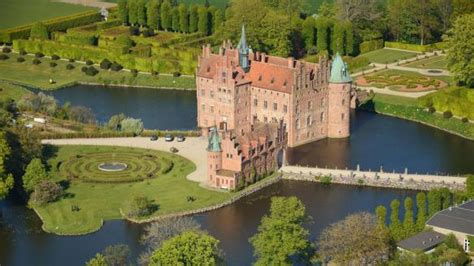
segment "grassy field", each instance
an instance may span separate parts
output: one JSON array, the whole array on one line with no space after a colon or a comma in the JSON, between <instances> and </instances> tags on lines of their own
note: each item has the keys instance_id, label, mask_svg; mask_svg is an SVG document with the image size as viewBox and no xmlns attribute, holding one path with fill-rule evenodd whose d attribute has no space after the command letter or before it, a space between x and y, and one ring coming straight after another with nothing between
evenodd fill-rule
<instances>
[{"instance_id":1,"label":"grassy field","mask_svg":"<svg viewBox=\"0 0 474 266\"><path fill-rule=\"evenodd\" d=\"M0 81L0 100L12 99L13 100L18 101L24 94L31 93L25 88L21 86L13 84L10 84L12 83L1 80Z\"/></svg>"},{"instance_id":2,"label":"grassy field","mask_svg":"<svg viewBox=\"0 0 474 266\"><path fill-rule=\"evenodd\" d=\"M425 59L423 59L403 65L403 66L419 68L428 69L446 69L447 67L447 61L445 56L436 56Z\"/></svg>"},{"instance_id":3,"label":"grassy field","mask_svg":"<svg viewBox=\"0 0 474 266\"><path fill-rule=\"evenodd\" d=\"M91 153L112 153L118 155L124 153L138 153L144 155L150 154L159 158L164 158L174 162L174 166L171 171L165 174L161 174L157 177L143 181L118 184L91 183L79 181L72 181L66 191L66 196L58 201L44 206L35 208L44 221L43 230L58 234L82 234L99 230L104 220L117 219L122 218L119 210L125 208L131 199L136 195L142 195L147 196L154 201L158 208L154 215L178 212L205 207L211 205L220 203L230 198L234 194L208 190L200 187L198 183L188 181L185 177L195 169L195 165L190 161L180 156L164 152L130 148L85 146L61 146L52 158L48 159L48 164L51 168L51 175L54 181L65 181L66 177L61 170L62 166L56 167L62 162L67 161L77 155L86 157ZM81 210L76 212L71 211L71 205L77 205ZM196 201L187 201L188 196L194 197Z\"/></svg>"},{"instance_id":4,"label":"grassy field","mask_svg":"<svg viewBox=\"0 0 474 266\"><path fill-rule=\"evenodd\" d=\"M419 106L416 100L398 96L375 94L373 99L362 106L361 109L372 111L379 113L419 122L446 130L471 139L474 139L474 123L464 123L458 118L445 119L442 114L436 113L430 113L425 110L425 108Z\"/></svg>"},{"instance_id":5,"label":"grassy field","mask_svg":"<svg viewBox=\"0 0 474 266\"><path fill-rule=\"evenodd\" d=\"M369 59L370 62L373 63L387 64L397 62L398 60L407 59L413 57L414 57L419 53L404 51L393 50L387 49L381 49L377 50L371 51L370 52L362 54L360 55Z\"/></svg>"},{"instance_id":6,"label":"grassy field","mask_svg":"<svg viewBox=\"0 0 474 266\"><path fill-rule=\"evenodd\" d=\"M0 30L3 29L14 27L56 17L68 15L93 9L93 8L80 5L75 5L49 0L0 0Z\"/></svg>"},{"instance_id":7,"label":"grassy field","mask_svg":"<svg viewBox=\"0 0 474 266\"><path fill-rule=\"evenodd\" d=\"M33 56L25 56L26 61L21 63L17 62L18 54L9 53L9 60L0 61L0 79L16 82L30 86L48 90L55 89L79 82L99 83L109 85L124 85L139 86L180 88L191 89L195 88L195 79L191 77L175 77L162 75L154 76L147 74L139 74L136 78L129 72L125 71L115 72L102 70L96 65L96 69L100 70L99 74L93 77L85 75L80 69L85 65L77 62L72 63L76 68L72 70L67 70L66 66L69 62L61 60L55 61L58 65L53 68L49 65L52 60L45 58L40 59L42 63L38 65L32 64ZM50 78L54 80L54 84L49 83Z\"/></svg>"}]
</instances>

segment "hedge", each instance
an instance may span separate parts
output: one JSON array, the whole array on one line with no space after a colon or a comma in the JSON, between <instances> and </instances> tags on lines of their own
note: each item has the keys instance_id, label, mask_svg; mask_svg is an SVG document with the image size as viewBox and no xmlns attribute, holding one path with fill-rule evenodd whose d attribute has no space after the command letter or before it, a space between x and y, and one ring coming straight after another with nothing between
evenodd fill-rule
<instances>
[{"instance_id":1,"label":"hedge","mask_svg":"<svg viewBox=\"0 0 474 266\"><path fill-rule=\"evenodd\" d=\"M375 40L365 41L361 43L359 47L360 51L360 53L366 53L375 50L381 49L384 47L384 43L383 39L377 39Z\"/></svg>"},{"instance_id":2,"label":"hedge","mask_svg":"<svg viewBox=\"0 0 474 266\"><path fill-rule=\"evenodd\" d=\"M68 30L67 34L61 36L59 40L63 42L71 44L84 45L96 45L97 43L97 37L94 32L73 31Z\"/></svg>"},{"instance_id":3,"label":"hedge","mask_svg":"<svg viewBox=\"0 0 474 266\"><path fill-rule=\"evenodd\" d=\"M429 52L435 50L443 50L448 48L446 42L440 42L432 44L424 45L411 44L396 42L389 42L385 41L385 47L390 48L394 48L408 50L420 52Z\"/></svg>"},{"instance_id":4,"label":"hedge","mask_svg":"<svg viewBox=\"0 0 474 266\"><path fill-rule=\"evenodd\" d=\"M437 92L429 94L418 99L418 104L423 107L433 106L437 110L441 112L449 111L453 114L459 117L466 117L470 119L470 120L474 120L474 90L466 88L458 87L450 87L441 90Z\"/></svg>"},{"instance_id":5,"label":"hedge","mask_svg":"<svg viewBox=\"0 0 474 266\"><path fill-rule=\"evenodd\" d=\"M121 137L136 137L133 133L129 132L115 131L97 131L93 132L83 132L61 133L42 133L41 137L45 139L56 139L79 138L98 138ZM143 137L149 137L153 135L156 135L163 138L167 134L171 134L175 136L180 134L186 137L196 137L200 136L200 132L191 130L185 131L173 130L175 131L157 130L144 130L141 135Z\"/></svg>"},{"instance_id":6,"label":"hedge","mask_svg":"<svg viewBox=\"0 0 474 266\"><path fill-rule=\"evenodd\" d=\"M75 14L74 15L64 16L42 21L43 24L45 24L49 32L64 31L70 28L76 27L93 23L101 20L102 18L98 11L93 10ZM29 39L30 31L34 23L21 26L12 28L0 31L0 41L7 42L11 42L17 39Z\"/></svg>"},{"instance_id":7,"label":"hedge","mask_svg":"<svg viewBox=\"0 0 474 266\"><path fill-rule=\"evenodd\" d=\"M362 56L352 57L348 56L344 56L343 59L348 65L349 71L351 71L362 68L369 65L369 59L366 57Z\"/></svg>"}]
</instances>

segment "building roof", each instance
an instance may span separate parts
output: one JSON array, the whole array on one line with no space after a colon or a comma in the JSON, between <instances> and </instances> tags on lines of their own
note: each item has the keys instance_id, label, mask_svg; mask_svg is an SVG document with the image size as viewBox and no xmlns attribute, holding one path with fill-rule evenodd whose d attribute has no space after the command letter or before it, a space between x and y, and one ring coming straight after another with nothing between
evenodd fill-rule
<instances>
[{"instance_id":1,"label":"building roof","mask_svg":"<svg viewBox=\"0 0 474 266\"><path fill-rule=\"evenodd\" d=\"M352 80L350 76L347 64L343 61L341 56L337 53L332 63L331 69L331 73L329 82L332 83L347 83L352 82Z\"/></svg>"},{"instance_id":2,"label":"building roof","mask_svg":"<svg viewBox=\"0 0 474 266\"><path fill-rule=\"evenodd\" d=\"M474 199L458 206L451 207L443 210L437 213L431 218L427 221L427 226L433 226L442 228L471 235L474 235Z\"/></svg>"},{"instance_id":3,"label":"building roof","mask_svg":"<svg viewBox=\"0 0 474 266\"><path fill-rule=\"evenodd\" d=\"M291 93L292 89L293 79L293 71L286 66L282 66L263 62L256 61L252 61L249 73L248 74L249 80L251 80L253 86L260 88L282 92L287 93Z\"/></svg>"},{"instance_id":4,"label":"building roof","mask_svg":"<svg viewBox=\"0 0 474 266\"><path fill-rule=\"evenodd\" d=\"M208 141L208 146L207 150L210 152L220 152L222 151L221 146L221 141L216 127L212 127L210 130L211 132Z\"/></svg>"},{"instance_id":5,"label":"building roof","mask_svg":"<svg viewBox=\"0 0 474 266\"><path fill-rule=\"evenodd\" d=\"M409 238L403 240L397 243L397 246L403 249L412 251L417 250L427 251L434 248L445 240L446 236L440 233L431 230L429 231L424 231L413 236Z\"/></svg>"}]
</instances>

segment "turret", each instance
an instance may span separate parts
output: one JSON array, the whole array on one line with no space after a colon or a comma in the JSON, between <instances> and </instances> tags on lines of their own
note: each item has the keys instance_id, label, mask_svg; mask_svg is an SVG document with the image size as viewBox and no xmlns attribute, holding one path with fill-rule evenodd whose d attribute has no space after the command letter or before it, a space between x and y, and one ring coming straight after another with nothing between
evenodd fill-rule
<instances>
[{"instance_id":1,"label":"turret","mask_svg":"<svg viewBox=\"0 0 474 266\"><path fill-rule=\"evenodd\" d=\"M328 115L328 138L344 138L350 136L350 93L352 80L349 74L349 71L346 63L342 59L338 52L332 61L328 92L328 104L329 108Z\"/></svg>"},{"instance_id":2,"label":"turret","mask_svg":"<svg viewBox=\"0 0 474 266\"><path fill-rule=\"evenodd\" d=\"M221 140L218 132L216 126L210 128L210 132L209 134L207 151L208 177L208 181L211 185L215 186L216 178L216 172L222 168L222 157Z\"/></svg>"},{"instance_id":3,"label":"turret","mask_svg":"<svg viewBox=\"0 0 474 266\"><path fill-rule=\"evenodd\" d=\"M247 44L245 31L245 27L246 26L242 25L241 33L241 37L238 45L237 48L239 52L239 63L242 69L246 72L250 69L249 58L250 49L249 48Z\"/></svg>"}]
</instances>

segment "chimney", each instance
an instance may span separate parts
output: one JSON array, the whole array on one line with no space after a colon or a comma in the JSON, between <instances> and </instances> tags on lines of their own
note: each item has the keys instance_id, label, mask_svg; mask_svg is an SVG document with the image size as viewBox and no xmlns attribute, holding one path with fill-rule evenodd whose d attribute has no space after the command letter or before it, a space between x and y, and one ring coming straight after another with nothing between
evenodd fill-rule
<instances>
[{"instance_id":1,"label":"chimney","mask_svg":"<svg viewBox=\"0 0 474 266\"><path fill-rule=\"evenodd\" d=\"M267 62L267 57L265 53L261 53L261 61L265 63Z\"/></svg>"},{"instance_id":2,"label":"chimney","mask_svg":"<svg viewBox=\"0 0 474 266\"><path fill-rule=\"evenodd\" d=\"M295 61L293 57L288 57L288 68L294 68L294 61Z\"/></svg>"}]
</instances>

